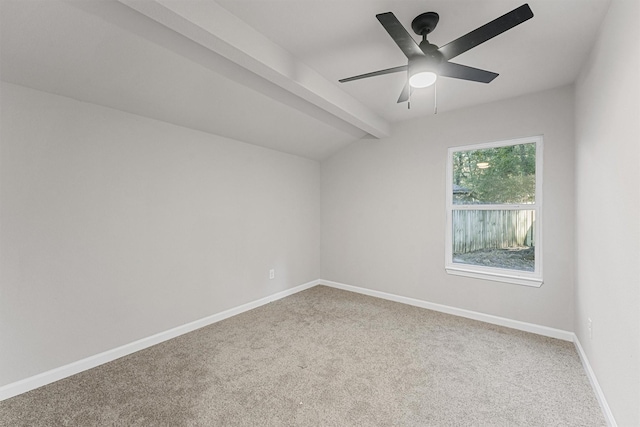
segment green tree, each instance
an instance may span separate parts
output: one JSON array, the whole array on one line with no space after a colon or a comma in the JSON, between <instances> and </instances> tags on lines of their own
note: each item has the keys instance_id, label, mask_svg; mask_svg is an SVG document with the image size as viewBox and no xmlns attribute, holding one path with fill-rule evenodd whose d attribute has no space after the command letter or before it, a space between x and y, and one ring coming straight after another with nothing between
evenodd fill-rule
<instances>
[{"instance_id":1,"label":"green tree","mask_svg":"<svg viewBox=\"0 0 640 427\"><path fill-rule=\"evenodd\" d=\"M487 203L491 204L502 203L531 203L535 201L535 143L508 146L466 151L458 151L453 154L453 182L469 191L464 203Z\"/></svg>"}]
</instances>

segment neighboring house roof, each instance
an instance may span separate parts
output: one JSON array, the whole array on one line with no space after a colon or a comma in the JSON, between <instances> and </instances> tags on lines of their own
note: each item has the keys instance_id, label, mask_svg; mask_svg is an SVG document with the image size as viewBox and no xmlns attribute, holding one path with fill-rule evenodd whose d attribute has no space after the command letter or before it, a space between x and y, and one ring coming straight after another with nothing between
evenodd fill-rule
<instances>
[{"instance_id":1,"label":"neighboring house roof","mask_svg":"<svg viewBox=\"0 0 640 427\"><path fill-rule=\"evenodd\" d=\"M456 184L453 184L453 194L469 194L471 191L468 189L464 187L460 186Z\"/></svg>"}]
</instances>

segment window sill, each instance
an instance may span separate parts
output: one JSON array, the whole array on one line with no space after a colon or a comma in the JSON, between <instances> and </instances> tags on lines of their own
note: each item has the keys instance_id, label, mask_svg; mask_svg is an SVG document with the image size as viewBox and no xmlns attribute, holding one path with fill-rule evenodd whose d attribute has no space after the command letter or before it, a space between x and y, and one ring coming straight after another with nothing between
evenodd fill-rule
<instances>
[{"instance_id":1,"label":"window sill","mask_svg":"<svg viewBox=\"0 0 640 427\"><path fill-rule=\"evenodd\" d=\"M445 269L448 274L475 278L508 283L532 287L541 287L543 280L539 277L532 277L518 276L506 273L490 271L480 271L476 269L471 269L463 267L453 266L447 266Z\"/></svg>"}]
</instances>

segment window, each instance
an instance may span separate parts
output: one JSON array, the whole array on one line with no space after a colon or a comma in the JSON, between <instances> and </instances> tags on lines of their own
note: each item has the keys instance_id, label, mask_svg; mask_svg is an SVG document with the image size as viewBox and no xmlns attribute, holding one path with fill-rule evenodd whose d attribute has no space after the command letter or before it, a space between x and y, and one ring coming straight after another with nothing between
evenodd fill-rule
<instances>
[{"instance_id":1,"label":"window","mask_svg":"<svg viewBox=\"0 0 640 427\"><path fill-rule=\"evenodd\" d=\"M541 136L496 142L470 146L456 147L448 149L447 178L447 219L445 268L448 273L453 274L538 287L542 285L542 158L543 140Z\"/></svg>"}]
</instances>

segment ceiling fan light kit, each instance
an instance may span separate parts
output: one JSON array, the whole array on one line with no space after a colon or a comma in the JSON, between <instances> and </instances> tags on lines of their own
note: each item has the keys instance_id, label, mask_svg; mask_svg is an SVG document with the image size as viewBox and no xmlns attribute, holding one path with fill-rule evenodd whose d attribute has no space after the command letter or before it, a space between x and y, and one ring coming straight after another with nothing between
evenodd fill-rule
<instances>
[{"instance_id":1,"label":"ceiling fan light kit","mask_svg":"<svg viewBox=\"0 0 640 427\"><path fill-rule=\"evenodd\" d=\"M430 86L435 83L437 79L438 69L437 64L425 57L415 57L409 60L408 69L408 80L411 87L416 88L424 88Z\"/></svg>"},{"instance_id":2,"label":"ceiling fan light kit","mask_svg":"<svg viewBox=\"0 0 640 427\"><path fill-rule=\"evenodd\" d=\"M527 3L441 47L435 45L428 42L427 37L437 26L440 17L436 12L427 12L417 16L412 22L411 27L416 34L423 38L419 45L402 25L392 12L381 13L375 16L408 59L407 66L400 66L359 75L339 80L343 83L355 80L403 71L407 71L407 80L397 102L401 103L409 100L412 88L423 88L433 85L440 76L484 83L489 83L499 75L496 73L451 62L449 60L532 18L533 14Z\"/></svg>"},{"instance_id":3,"label":"ceiling fan light kit","mask_svg":"<svg viewBox=\"0 0 640 427\"><path fill-rule=\"evenodd\" d=\"M417 72L412 75L409 79L409 83L411 87L416 88L425 88L435 83L437 79L437 74L433 72L429 71L420 71L422 72Z\"/></svg>"}]
</instances>

